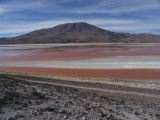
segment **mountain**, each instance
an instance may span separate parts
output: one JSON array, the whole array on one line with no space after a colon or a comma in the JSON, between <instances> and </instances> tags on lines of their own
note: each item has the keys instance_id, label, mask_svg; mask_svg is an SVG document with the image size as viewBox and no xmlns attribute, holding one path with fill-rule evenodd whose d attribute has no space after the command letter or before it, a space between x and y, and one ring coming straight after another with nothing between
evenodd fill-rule
<instances>
[{"instance_id":1,"label":"mountain","mask_svg":"<svg viewBox=\"0 0 160 120\"><path fill-rule=\"evenodd\" d=\"M80 22L78 23L71 23L63 24L56 26L52 28L37 30L20 36L9 38L1 38L0 40L0 44L25 44L44 43L103 43L122 42L133 42L131 43L136 42L142 43L141 42L149 43L156 42L156 43L160 42L160 35L146 34L136 34L122 33L118 33L105 30L89 24L84 22Z\"/></svg>"}]
</instances>

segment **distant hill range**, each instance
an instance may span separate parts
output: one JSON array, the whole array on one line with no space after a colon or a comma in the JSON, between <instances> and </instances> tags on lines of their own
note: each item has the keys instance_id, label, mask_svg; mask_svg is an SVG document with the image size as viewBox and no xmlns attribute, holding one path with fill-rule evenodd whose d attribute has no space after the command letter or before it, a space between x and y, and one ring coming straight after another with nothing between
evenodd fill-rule
<instances>
[{"instance_id":1,"label":"distant hill range","mask_svg":"<svg viewBox=\"0 0 160 120\"><path fill-rule=\"evenodd\" d=\"M102 29L84 22L81 22L77 23L71 23L63 24L56 26L52 28L37 30L20 36L9 38L0 38L0 44L25 44L44 43L115 43L119 42L129 43L153 43L159 43L160 41L160 35L146 34L139 34L119 33L113 32L106 30Z\"/></svg>"}]
</instances>

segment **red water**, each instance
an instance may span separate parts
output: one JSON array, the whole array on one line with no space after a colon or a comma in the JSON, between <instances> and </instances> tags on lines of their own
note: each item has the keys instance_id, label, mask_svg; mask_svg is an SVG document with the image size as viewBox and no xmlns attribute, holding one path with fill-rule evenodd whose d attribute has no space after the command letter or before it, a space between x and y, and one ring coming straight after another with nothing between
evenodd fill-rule
<instances>
[{"instance_id":1,"label":"red water","mask_svg":"<svg viewBox=\"0 0 160 120\"><path fill-rule=\"evenodd\" d=\"M15 53L19 53L21 54L13 55L8 55L0 54L0 62L5 61L34 61L53 60L51 61L58 60L76 60L87 59L100 58L118 56L160 56L160 45L148 46L117 46L111 45L109 46L81 46L77 47L77 46L62 47L50 48L52 47L46 48L25 49L18 49L14 50ZM109 70L85 69L71 69L45 68L41 68L13 67L2 67L1 66L0 71L11 72L41 74L62 75L68 76L79 77L85 77L114 78L134 79L141 80L160 80L160 71L158 68L157 70L151 69L146 69L122 70L124 69L119 70L113 69L115 70ZM13 50L9 50L7 51L11 51Z\"/></svg>"}]
</instances>

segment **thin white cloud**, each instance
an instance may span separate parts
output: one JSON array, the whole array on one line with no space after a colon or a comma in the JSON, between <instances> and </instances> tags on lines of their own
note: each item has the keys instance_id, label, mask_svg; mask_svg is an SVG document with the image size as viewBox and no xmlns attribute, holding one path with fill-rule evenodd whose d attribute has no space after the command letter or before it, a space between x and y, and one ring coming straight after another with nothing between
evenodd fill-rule
<instances>
[{"instance_id":1,"label":"thin white cloud","mask_svg":"<svg viewBox=\"0 0 160 120\"><path fill-rule=\"evenodd\" d=\"M0 14L2 14L6 11L4 9L0 7Z\"/></svg>"},{"instance_id":2,"label":"thin white cloud","mask_svg":"<svg viewBox=\"0 0 160 120\"><path fill-rule=\"evenodd\" d=\"M32 9L36 11L36 10L40 10L44 12L49 12L56 10L62 11L64 13L79 13L83 14L98 13L104 13L109 14L107 13L113 14L124 13L135 12L144 10L148 10L155 9L159 8L159 4L158 0L118 0L103 0L96 2L94 1L96 0L90 0L91 2L91 4L86 6L81 6L74 8L76 7L72 6L69 8L64 8L66 7L61 4L64 3L69 2L73 2L74 0L61 0L53 2L50 4L49 0L48 2L44 0L26 0L28 1L20 0L15 0L1 4L0 5L0 14L10 12L19 11L27 9L30 10ZM85 2L84 0L75 0L78 1ZM2 6L4 7L1 7ZM48 11L47 10L48 8Z\"/></svg>"},{"instance_id":3,"label":"thin white cloud","mask_svg":"<svg viewBox=\"0 0 160 120\"><path fill-rule=\"evenodd\" d=\"M6 7L2 5L0 5L0 15L4 14L4 13L8 12L8 9L4 8Z\"/></svg>"},{"instance_id":4,"label":"thin white cloud","mask_svg":"<svg viewBox=\"0 0 160 120\"><path fill-rule=\"evenodd\" d=\"M102 28L111 30L112 31L123 32L138 33L154 33L154 30L160 30L160 24L156 22L154 23L139 21L139 22L132 24L128 24L128 25L126 24L122 25L124 24L120 25L107 25L101 26Z\"/></svg>"},{"instance_id":5,"label":"thin white cloud","mask_svg":"<svg viewBox=\"0 0 160 120\"><path fill-rule=\"evenodd\" d=\"M136 6L134 6L130 7L132 6L125 7L121 7L117 9L113 9L106 12L109 13L125 13L134 12L146 10L156 9L160 7L156 4L145 4L147 5L142 5L138 6L140 5Z\"/></svg>"},{"instance_id":6,"label":"thin white cloud","mask_svg":"<svg viewBox=\"0 0 160 120\"><path fill-rule=\"evenodd\" d=\"M0 29L0 33L3 34L7 34L11 33L11 35L18 33L17 34L17 35L22 34L36 30L46 28L50 28L57 25L65 23L78 22L87 22L102 28L113 31L122 32L129 32L138 33L151 32L156 29L158 29L160 28L160 24L154 23L144 22L139 20L135 20L119 19L107 19L109 20L103 19L92 19L94 20L88 19L66 19L60 20L56 19L58 20L52 20L39 22L27 23L9 23L11 24L6 23L6 25L4 22L3 26L1 25Z\"/></svg>"},{"instance_id":7,"label":"thin white cloud","mask_svg":"<svg viewBox=\"0 0 160 120\"><path fill-rule=\"evenodd\" d=\"M12 12L24 10L36 10L34 11L38 10L41 10L43 8L47 8L47 4L49 4L41 0L37 1L39 0L31 1L30 0L26 1L14 0L13 1L7 2L0 4L0 14L2 15L10 12L10 13Z\"/></svg>"},{"instance_id":8,"label":"thin white cloud","mask_svg":"<svg viewBox=\"0 0 160 120\"><path fill-rule=\"evenodd\" d=\"M159 9L160 7L160 5L158 1L156 0L134 0L130 1L132 0L125 1L127 0L121 0L117 1L113 0L114 1L100 1L99 4L93 4L89 6L82 7L81 9L77 8L76 8L72 11L70 12L77 13L85 14L98 13L114 14L125 13L135 12L147 10Z\"/></svg>"},{"instance_id":9,"label":"thin white cloud","mask_svg":"<svg viewBox=\"0 0 160 120\"><path fill-rule=\"evenodd\" d=\"M89 0L94 3L89 4L91 5L75 7L71 6L70 8L66 8L62 5L60 4L68 2L72 2L75 0L60 0L50 4L50 2L45 2L48 0L25 0L27 1L21 0L13 0L13 1L0 4L0 16L9 12L21 11L22 10L32 10L34 11L38 10L44 12L49 12L58 10L65 14L68 13L79 13L84 14L99 13L104 13L109 14L118 15L122 13L126 13L131 14L129 13L135 12L137 13L141 11L148 10L160 9L160 5L158 0L105 0L97 1L95 0ZM132 19L108 18L97 18L93 17L93 19L91 18L81 19L77 19L73 17L73 19L63 19L65 18L51 20L31 22L27 21L21 21L17 19L13 21L15 22L9 21L4 21L0 20L1 23L0 28L0 36L7 34L16 35L17 33L17 35L33 31L34 30L45 28L49 28L59 24L70 22L80 22L82 21L90 23L96 25L105 29L110 30L121 32L138 32L136 33L145 32L151 32L160 29L160 23L159 21L155 21L152 16L148 14L147 17L152 21L150 22L146 20L142 20L137 18ZM83 2L86 0L77 0ZM33 17L32 15L28 17ZM96 1L97 4L95 4L95 1Z\"/></svg>"},{"instance_id":10,"label":"thin white cloud","mask_svg":"<svg viewBox=\"0 0 160 120\"><path fill-rule=\"evenodd\" d=\"M51 20L39 22L24 23L22 22L8 23L3 23L0 27L0 33L15 32L26 32L39 29L45 28L49 28L54 26L57 25L65 23L80 22L85 21L83 22L88 22L88 23L100 26L101 25L114 25L131 24L137 22L137 20L117 19L92 19L94 20L86 19L65 19L61 20L57 19L58 20Z\"/></svg>"}]
</instances>

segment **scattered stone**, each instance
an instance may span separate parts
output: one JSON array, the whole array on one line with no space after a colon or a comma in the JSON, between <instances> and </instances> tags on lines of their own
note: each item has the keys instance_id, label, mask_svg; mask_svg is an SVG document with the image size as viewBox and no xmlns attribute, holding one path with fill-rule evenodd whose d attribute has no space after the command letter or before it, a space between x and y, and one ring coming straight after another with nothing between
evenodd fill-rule
<instances>
[{"instance_id":1,"label":"scattered stone","mask_svg":"<svg viewBox=\"0 0 160 120\"><path fill-rule=\"evenodd\" d=\"M139 98L134 98L130 96L124 98L116 97L112 95L101 96L96 93L93 93L85 91L81 91L76 89L68 88L57 86L32 83L15 79L11 79L10 77L4 76L0 76L0 120L6 120L7 117L10 120L53 120L51 119L58 120L115 120L129 120L133 116L133 120L137 119L142 120L147 120L147 115L149 120L160 120L160 115L159 113L160 109L160 105L154 104L155 103L149 104L143 100L136 100ZM157 113L154 115L150 113Z\"/></svg>"},{"instance_id":2,"label":"scattered stone","mask_svg":"<svg viewBox=\"0 0 160 120\"><path fill-rule=\"evenodd\" d=\"M159 120L160 120L160 114L155 114L156 118Z\"/></svg>"}]
</instances>

